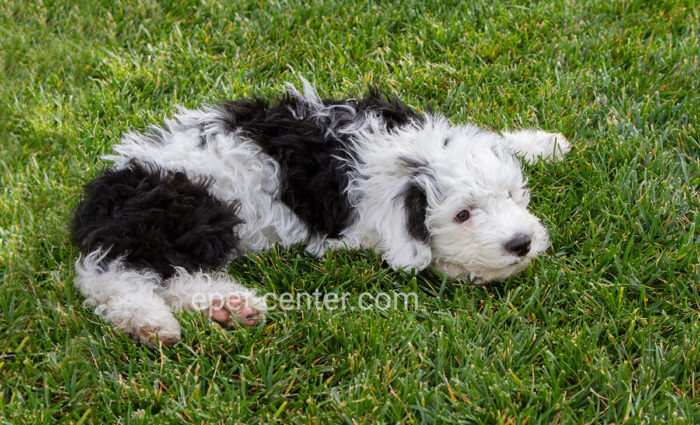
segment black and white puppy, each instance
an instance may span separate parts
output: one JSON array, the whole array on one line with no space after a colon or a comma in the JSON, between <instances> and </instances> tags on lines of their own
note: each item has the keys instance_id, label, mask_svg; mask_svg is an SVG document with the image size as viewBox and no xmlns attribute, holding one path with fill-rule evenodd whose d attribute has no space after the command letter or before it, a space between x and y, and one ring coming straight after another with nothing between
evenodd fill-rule
<instances>
[{"instance_id":1,"label":"black and white puppy","mask_svg":"<svg viewBox=\"0 0 700 425\"><path fill-rule=\"evenodd\" d=\"M182 110L172 119L144 133L128 133L106 158L114 164L86 186L86 193L75 212L72 234L82 253L76 264L76 285L100 316L142 341L171 343L180 339L180 327L172 312L206 308L211 318L224 324L256 325L266 311L265 299L215 271L232 258L253 251L301 243L315 256L329 249L375 248L392 267L420 271L432 264L436 270L451 277L480 282L502 279L523 269L548 246L548 235L540 221L527 210L529 199L517 154L528 160L560 158L569 151L570 144L562 135L531 130L499 134L470 125L451 125L444 117L432 113L418 114L402 103L373 91L364 99L322 100L305 80L303 94L290 85L282 99L271 103L261 99L239 100L200 110Z\"/></svg>"}]
</instances>

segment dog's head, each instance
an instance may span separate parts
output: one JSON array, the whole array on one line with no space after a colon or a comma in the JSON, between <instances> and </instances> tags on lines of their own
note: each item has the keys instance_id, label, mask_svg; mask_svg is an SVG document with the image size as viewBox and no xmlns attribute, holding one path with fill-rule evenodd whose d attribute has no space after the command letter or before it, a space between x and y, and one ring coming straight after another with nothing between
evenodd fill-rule
<instances>
[{"instance_id":1,"label":"dog's head","mask_svg":"<svg viewBox=\"0 0 700 425\"><path fill-rule=\"evenodd\" d=\"M451 277L468 279L476 283L503 279L526 268L535 256L543 252L549 245L548 234L538 218L528 211L529 195L519 161L501 140L499 135L469 126L451 126L443 122L433 122L419 129L414 135L414 154L408 153L400 160L410 176L404 192L408 231L421 239L425 247L430 249L431 262L438 271Z\"/></svg>"}]
</instances>

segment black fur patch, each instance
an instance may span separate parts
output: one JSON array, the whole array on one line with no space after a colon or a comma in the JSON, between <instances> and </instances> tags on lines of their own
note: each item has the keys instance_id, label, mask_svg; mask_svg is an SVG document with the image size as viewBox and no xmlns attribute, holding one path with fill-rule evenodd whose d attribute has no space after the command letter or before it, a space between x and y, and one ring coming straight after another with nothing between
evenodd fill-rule
<instances>
[{"instance_id":1,"label":"black fur patch","mask_svg":"<svg viewBox=\"0 0 700 425\"><path fill-rule=\"evenodd\" d=\"M384 120L389 130L407 124L412 121L421 122L422 118L406 105L401 102L397 97L383 94L380 89L374 87L369 89L369 94L362 100L358 104L358 110L363 112L366 111L371 111L381 116Z\"/></svg>"},{"instance_id":2,"label":"black fur patch","mask_svg":"<svg viewBox=\"0 0 700 425\"><path fill-rule=\"evenodd\" d=\"M305 107L295 96L288 95L273 104L259 98L225 102L221 107L225 124L230 130L241 129L268 154L277 161L280 167L280 198L308 227L311 234L335 238L349 225L353 210L344 192L348 184L349 169L343 160L353 154L349 150L349 136L328 131L331 125L340 126L365 117L366 112L372 112L382 117L388 130L421 119L417 114L396 99L383 96L377 89L372 89L367 97L359 101L353 99L340 101L324 100L324 105L349 106L330 109L330 116L310 117L303 114Z\"/></svg>"},{"instance_id":3,"label":"black fur patch","mask_svg":"<svg viewBox=\"0 0 700 425\"><path fill-rule=\"evenodd\" d=\"M105 249L111 247L107 259L125 256L126 263L132 267L154 270L166 279L174 273L174 266L184 267L188 272L218 268L237 251L239 240L234 228L242 222L237 216L237 204L225 204L211 196L207 190L208 181L193 182L180 172L165 172L154 167L147 167L134 162L124 170L109 169L86 186L85 196L75 211L72 226L72 236L84 254L101 247Z\"/></svg>"},{"instance_id":4,"label":"black fur patch","mask_svg":"<svg viewBox=\"0 0 700 425\"><path fill-rule=\"evenodd\" d=\"M403 191L404 205L406 213L408 233L415 239L427 244L430 240L429 232L425 223L426 219L427 201L424 189L416 182L410 182Z\"/></svg>"}]
</instances>

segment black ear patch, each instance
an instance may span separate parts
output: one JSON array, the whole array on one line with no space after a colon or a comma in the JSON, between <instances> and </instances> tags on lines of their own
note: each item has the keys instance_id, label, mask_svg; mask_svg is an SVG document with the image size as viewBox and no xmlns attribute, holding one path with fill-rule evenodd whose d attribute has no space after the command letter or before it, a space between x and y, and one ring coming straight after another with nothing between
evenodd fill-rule
<instances>
[{"instance_id":1,"label":"black ear patch","mask_svg":"<svg viewBox=\"0 0 700 425\"><path fill-rule=\"evenodd\" d=\"M402 192L407 221L407 231L415 239L427 244L430 240L429 232L425 223L426 219L427 204L426 185L436 189L434 172L425 160L401 156L400 159L404 165L412 174L411 179Z\"/></svg>"},{"instance_id":2,"label":"black ear patch","mask_svg":"<svg viewBox=\"0 0 700 425\"><path fill-rule=\"evenodd\" d=\"M425 223L426 219L427 201L425 190L415 181L411 181L406 187L403 192L404 207L406 212L407 226L408 233L417 240L427 244L430 240L429 232Z\"/></svg>"}]
</instances>

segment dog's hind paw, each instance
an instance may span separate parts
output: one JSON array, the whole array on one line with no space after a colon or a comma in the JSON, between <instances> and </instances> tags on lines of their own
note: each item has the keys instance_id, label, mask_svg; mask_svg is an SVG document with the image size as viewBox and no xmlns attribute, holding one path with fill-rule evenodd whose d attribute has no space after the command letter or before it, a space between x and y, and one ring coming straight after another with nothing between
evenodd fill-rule
<instances>
[{"instance_id":1,"label":"dog's hind paw","mask_svg":"<svg viewBox=\"0 0 700 425\"><path fill-rule=\"evenodd\" d=\"M264 319L267 308L264 298L253 295L247 292L231 294L224 299L213 300L211 306L209 317L213 320L220 323L225 326L232 326L236 323L240 323L246 326L254 326Z\"/></svg>"},{"instance_id":2,"label":"dog's hind paw","mask_svg":"<svg viewBox=\"0 0 700 425\"><path fill-rule=\"evenodd\" d=\"M181 339L180 326L176 319L172 318L162 323L145 324L136 328L132 333L133 336L141 342L150 345L157 345L159 342L165 345L173 345Z\"/></svg>"}]
</instances>

